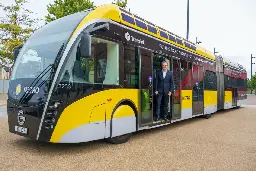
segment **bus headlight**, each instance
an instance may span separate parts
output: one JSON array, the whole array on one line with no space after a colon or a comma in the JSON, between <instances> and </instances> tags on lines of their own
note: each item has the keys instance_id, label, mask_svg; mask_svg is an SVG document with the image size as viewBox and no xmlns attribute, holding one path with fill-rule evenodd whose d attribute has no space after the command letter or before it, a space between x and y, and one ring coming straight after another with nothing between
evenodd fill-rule
<instances>
[{"instance_id":1,"label":"bus headlight","mask_svg":"<svg viewBox=\"0 0 256 171\"><path fill-rule=\"evenodd\" d=\"M57 108L59 108L57 107L61 104L59 102L55 102L54 107Z\"/></svg>"}]
</instances>

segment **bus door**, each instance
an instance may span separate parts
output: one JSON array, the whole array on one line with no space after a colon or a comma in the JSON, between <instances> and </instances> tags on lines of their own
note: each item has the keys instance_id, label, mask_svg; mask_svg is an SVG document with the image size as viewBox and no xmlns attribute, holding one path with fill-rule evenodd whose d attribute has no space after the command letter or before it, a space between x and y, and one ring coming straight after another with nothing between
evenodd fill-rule
<instances>
[{"instance_id":1,"label":"bus door","mask_svg":"<svg viewBox=\"0 0 256 171\"><path fill-rule=\"evenodd\" d=\"M232 78L232 106L237 106L238 94L237 85L237 81L236 77L235 79L236 75L232 73L231 80Z\"/></svg>"},{"instance_id":2,"label":"bus door","mask_svg":"<svg viewBox=\"0 0 256 171\"><path fill-rule=\"evenodd\" d=\"M163 56L158 54L154 54L153 57L153 66L152 70L153 74L153 94L152 99L153 99L152 103L153 107L153 111L154 121L156 118L156 109L157 101L157 97L154 92L155 90L156 77L156 73L162 69L161 64L163 61L167 61L168 65L168 69L169 69L171 65L169 60L168 60ZM163 105L162 104L161 107L160 112L161 116L163 116L162 114L164 111ZM170 105L169 108L170 110ZM163 104L163 102L161 103Z\"/></svg>"},{"instance_id":3,"label":"bus door","mask_svg":"<svg viewBox=\"0 0 256 171\"><path fill-rule=\"evenodd\" d=\"M153 87L153 83L152 64L152 52L148 50L140 48L139 50L140 60L141 60L140 64L140 114L141 112L140 119L140 126L144 126L147 125L152 124L153 120L153 105L152 101Z\"/></svg>"},{"instance_id":4,"label":"bus door","mask_svg":"<svg viewBox=\"0 0 256 171\"><path fill-rule=\"evenodd\" d=\"M181 73L180 60L178 59L173 59L173 66L172 70L173 74L174 88L174 94L172 95L173 107L173 114L172 119L180 119L181 117Z\"/></svg>"},{"instance_id":5,"label":"bus door","mask_svg":"<svg viewBox=\"0 0 256 171\"><path fill-rule=\"evenodd\" d=\"M204 112L204 70L203 66L199 65L193 64L192 71L193 75L193 79L192 83L193 87L192 94L193 98L191 99L193 100L192 105L192 115L196 115L203 114Z\"/></svg>"},{"instance_id":6,"label":"bus door","mask_svg":"<svg viewBox=\"0 0 256 171\"><path fill-rule=\"evenodd\" d=\"M237 88L232 88L232 106L237 106L238 93Z\"/></svg>"}]
</instances>

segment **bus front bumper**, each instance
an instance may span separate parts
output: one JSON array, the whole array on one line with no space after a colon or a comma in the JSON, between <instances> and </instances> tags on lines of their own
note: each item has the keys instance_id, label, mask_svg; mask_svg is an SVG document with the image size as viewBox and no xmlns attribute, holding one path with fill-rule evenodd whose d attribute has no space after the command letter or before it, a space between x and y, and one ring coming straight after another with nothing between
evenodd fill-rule
<instances>
[{"instance_id":1,"label":"bus front bumper","mask_svg":"<svg viewBox=\"0 0 256 171\"><path fill-rule=\"evenodd\" d=\"M22 136L30 138L36 140L37 138L38 129L41 121L41 118L25 114L23 110L21 109L7 108L8 117L9 131L9 132Z\"/></svg>"}]
</instances>

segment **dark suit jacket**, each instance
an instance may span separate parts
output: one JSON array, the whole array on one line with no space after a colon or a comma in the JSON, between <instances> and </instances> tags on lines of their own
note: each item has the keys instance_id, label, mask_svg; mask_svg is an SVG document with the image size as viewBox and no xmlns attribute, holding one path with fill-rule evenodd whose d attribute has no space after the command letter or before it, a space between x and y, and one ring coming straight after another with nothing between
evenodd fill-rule
<instances>
[{"instance_id":1,"label":"dark suit jacket","mask_svg":"<svg viewBox=\"0 0 256 171\"><path fill-rule=\"evenodd\" d=\"M174 91L173 73L171 71L167 70L167 72L165 78L163 78L163 74L162 70L161 70L157 72L155 76L155 91L158 91L158 93L168 93L169 91L173 93Z\"/></svg>"}]
</instances>

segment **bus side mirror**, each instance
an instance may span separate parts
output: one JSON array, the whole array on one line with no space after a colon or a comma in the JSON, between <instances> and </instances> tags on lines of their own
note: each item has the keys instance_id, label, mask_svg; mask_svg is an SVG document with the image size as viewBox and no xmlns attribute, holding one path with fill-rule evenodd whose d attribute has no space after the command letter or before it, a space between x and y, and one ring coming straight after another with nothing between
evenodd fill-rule
<instances>
[{"instance_id":1,"label":"bus side mirror","mask_svg":"<svg viewBox=\"0 0 256 171\"><path fill-rule=\"evenodd\" d=\"M81 38L80 47L80 51L81 57L87 58L91 56L91 40L92 42L91 37L92 36L88 33L83 33L82 37Z\"/></svg>"}]
</instances>

